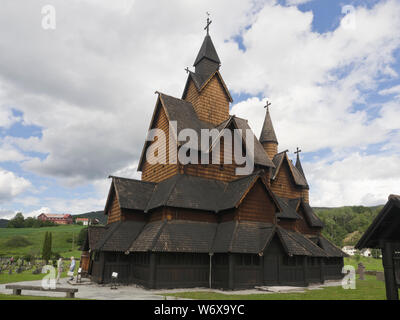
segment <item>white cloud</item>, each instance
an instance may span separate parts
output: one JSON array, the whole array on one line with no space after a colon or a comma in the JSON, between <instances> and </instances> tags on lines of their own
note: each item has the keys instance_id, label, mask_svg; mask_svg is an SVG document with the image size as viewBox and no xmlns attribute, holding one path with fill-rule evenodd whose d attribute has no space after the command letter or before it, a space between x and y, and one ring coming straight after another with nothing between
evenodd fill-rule
<instances>
[{"instance_id":1,"label":"white cloud","mask_svg":"<svg viewBox=\"0 0 400 320\"><path fill-rule=\"evenodd\" d=\"M314 1L312 0L286 0L286 4L289 5L297 5L306 3Z\"/></svg>"},{"instance_id":2,"label":"white cloud","mask_svg":"<svg viewBox=\"0 0 400 320\"><path fill-rule=\"evenodd\" d=\"M13 172L7 171L0 168L0 202L9 202L13 200L13 198L27 190L31 186L31 182L21 177L16 176Z\"/></svg>"},{"instance_id":3,"label":"white cloud","mask_svg":"<svg viewBox=\"0 0 400 320\"><path fill-rule=\"evenodd\" d=\"M395 94L396 96L400 96L400 85L399 85L386 89L384 89L380 91L379 92L380 95L386 95Z\"/></svg>"},{"instance_id":4,"label":"white cloud","mask_svg":"<svg viewBox=\"0 0 400 320\"><path fill-rule=\"evenodd\" d=\"M1 144L1 141L0 144L0 162L18 162L26 159L28 158L11 145L6 143Z\"/></svg>"},{"instance_id":5,"label":"white cloud","mask_svg":"<svg viewBox=\"0 0 400 320\"><path fill-rule=\"evenodd\" d=\"M332 163L326 161L322 161L315 163L304 163L305 170L307 171L307 177L312 187L310 194L312 205L317 206L367 205L376 205L385 203L389 194L400 194L399 180L400 174L400 167L398 164L400 160L400 156L390 155L385 156L365 155L355 153L348 155L345 159L336 161Z\"/></svg>"},{"instance_id":6,"label":"white cloud","mask_svg":"<svg viewBox=\"0 0 400 320\"><path fill-rule=\"evenodd\" d=\"M41 175L54 177L66 185L73 186L92 182L99 195L80 200L46 199L46 206L58 212L81 212L103 207L110 181L105 178L110 174L136 178L140 176L135 170L156 99L153 91L158 90L180 97L186 78L183 68L192 64L202 41L205 12L211 10L213 23L211 33L222 62L222 73L231 92L270 98L273 104L271 111L281 149L293 149L299 145L307 152L330 148L335 152L334 161L341 171L352 167L349 150L367 148L370 144L387 143L382 149L400 150L394 130L398 129L398 104L393 101L382 106L378 118L370 120L367 109L353 112L353 105L365 102L364 90L376 90L382 79L397 79L398 73L390 66L394 61L393 52L400 47L400 5L398 1L384 1L373 9L357 8L357 29L351 30L342 27L322 35L312 31L313 12L302 12L296 8L276 5L276 1L239 0L235 1L168 1L120 0L115 4L108 1L53 1L58 18L56 31L45 31L40 27L41 3L32 1L20 5L11 0L4 0L0 14L0 47L8 47L0 54L0 126L10 126L15 120L9 106L24 112L23 123L43 127L42 138L5 138L8 153L1 157L22 161L22 169ZM353 198L343 198L339 177L322 175L321 182L313 178L314 200L339 203L366 198L361 194L350 192ZM232 113L248 119L255 132L259 135L264 115L263 102L254 97L233 106ZM37 158L22 159L13 145L25 151L41 152L47 156L44 160ZM241 51L231 37L241 34L247 51ZM305 0L290 0L291 5ZM324 166L329 169L326 159L322 159ZM310 166L310 175L317 171ZM225 17L229 6L229 20ZM393 186L388 183L386 193ZM332 200L325 195L332 194Z\"/></svg>"}]
</instances>

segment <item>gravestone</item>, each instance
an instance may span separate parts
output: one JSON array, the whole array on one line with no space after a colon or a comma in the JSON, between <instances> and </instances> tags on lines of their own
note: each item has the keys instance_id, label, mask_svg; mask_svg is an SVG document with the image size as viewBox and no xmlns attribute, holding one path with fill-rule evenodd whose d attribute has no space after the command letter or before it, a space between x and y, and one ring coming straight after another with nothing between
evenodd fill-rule
<instances>
[{"instance_id":1,"label":"gravestone","mask_svg":"<svg viewBox=\"0 0 400 320\"><path fill-rule=\"evenodd\" d=\"M8 274L11 275L12 275L12 269L10 267Z\"/></svg>"},{"instance_id":2,"label":"gravestone","mask_svg":"<svg viewBox=\"0 0 400 320\"><path fill-rule=\"evenodd\" d=\"M379 281L383 281L383 282L385 281L384 272L377 272L376 275L376 280Z\"/></svg>"},{"instance_id":3,"label":"gravestone","mask_svg":"<svg viewBox=\"0 0 400 320\"><path fill-rule=\"evenodd\" d=\"M16 270L17 275L18 274L22 273L23 269L22 271L22 267L18 267Z\"/></svg>"},{"instance_id":4,"label":"gravestone","mask_svg":"<svg viewBox=\"0 0 400 320\"><path fill-rule=\"evenodd\" d=\"M363 263L360 262L358 265L358 271L357 269L359 276L359 280L365 280L365 265L364 267Z\"/></svg>"}]
</instances>

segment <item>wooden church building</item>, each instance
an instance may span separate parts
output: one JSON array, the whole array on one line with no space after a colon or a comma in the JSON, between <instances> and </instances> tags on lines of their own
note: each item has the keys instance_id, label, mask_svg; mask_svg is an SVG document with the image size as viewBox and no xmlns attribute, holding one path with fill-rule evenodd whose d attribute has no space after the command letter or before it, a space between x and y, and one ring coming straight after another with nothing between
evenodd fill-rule
<instances>
[{"instance_id":1,"label":"wooden church building","mask_svg":"<svg viewBox=\"0 0 400 320\"><path fill-rule=\"evenodd\" d=\"M145 142L138 169L142 174L141 181L113 176L104 212L109 222L103 227L89 227L88 237L84 247L84 256L89 258L84 267L94 282L110 283L112 272L118 272L118 282L153 288L207 287L229 289L249 288L262 285L305 285L341 278L344 253L321 235L323 225L309 204L309 187L298 154L295 166L289 158L288 151L278 152L278 141L268 107L259 139L252 133L254 140L254 172L245 176L236 176L237 164L182 164L178 163L150 164L146 158L146 152L153 142ZM169 140L169 122L176 121L178 133L185 128L191 128L198 132L202 129L232 130L239 129L250 129L247 121L229 114L232 97L220 71L221 62L207 28L207 33L194 64L194 73L188 70L188 76L181 99L159 92L149 129L158 128L163 130ZM178 148L171 148L170 143L156 151L166 154L167 161L181 146L176 137L171 137ZM222 159L226 153L221 147L219 151ZM209 149L210 157L215 150ZM248 151L245 144L242 151Z\"/></svg>"}]
</instances>

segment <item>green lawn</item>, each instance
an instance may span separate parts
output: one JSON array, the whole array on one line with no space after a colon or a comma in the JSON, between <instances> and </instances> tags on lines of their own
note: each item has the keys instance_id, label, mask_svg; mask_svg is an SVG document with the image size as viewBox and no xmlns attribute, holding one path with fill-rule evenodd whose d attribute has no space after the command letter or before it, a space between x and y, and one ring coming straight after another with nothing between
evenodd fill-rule
<instances>
[{"instance_id":1,"label":"green lawn","mask_svg":"<svg viewBox=\"0 0 400 320\"><path fill-rule=\"evenodd\" d=\"M52 232L52 251L60 254L65 257L75 256L76 257L80 257L80 252L76 243L80 230L85 227L79 225L69 225L65 226L50 227L36 228L0 228L0 255L5 256L22 256L26 254L34 254L38 256L40 255L42 248L45 232L48 231ZM15 236L25 236L32 244L25 247L15 247L6 245L6 241ZM74 247L71 241L74 236Z\"/></svg>"},{"instance_id":2,"label":"green lawn","mask_svg":"<svg viewBox=\"0 0 400 320\"><path fill-rule=\"evenodd\" d=\"M163 296L172 296L182 298L201 300L385 300L386 298L384 282L379 281L378 282L374 276L366 276L366 280L362 281L356 280L356 289L350 289L346 290L341 287L329 287L318 290L308 290L304 293L289 293L267 294L251 294L247 295L225 294L210 292L188 292L167 294L163 294Z\"/></svg>"},{"instance_id":3,"label":"green lawn","mask_svg":"<svg viewBox=\"0 0 400 320\"><path fill-rule=\"evenodd\" d=\"M32 270L28 270L23 272L19 274L15 273L15 271L10 275L9 275L7 270L0 274L0 284L19 282L41 280L46 275L44 274L35 274L37 275L32 274ZM67 273L70 262L64 260L64 269L63 267L64 272L62 273L61 277L67 277ZM79 261L75 261L77 265L75 269L75 274L79 265Z\"/></svg>"},{"instance_id":4,"label":"green lawn","mask_svg":"<svg viewBox=\"0 0 400 320\"><path fill-rule=\"evenodd\" d=\"M354 266L357 271L358 263L362 262L366 268L367 271L383 271L382 259L375 259L371 257L360 257L360 259L358 262L354 257L344 258L344 264L346 265L350 265Z\"/></svg>"}]
</instances>

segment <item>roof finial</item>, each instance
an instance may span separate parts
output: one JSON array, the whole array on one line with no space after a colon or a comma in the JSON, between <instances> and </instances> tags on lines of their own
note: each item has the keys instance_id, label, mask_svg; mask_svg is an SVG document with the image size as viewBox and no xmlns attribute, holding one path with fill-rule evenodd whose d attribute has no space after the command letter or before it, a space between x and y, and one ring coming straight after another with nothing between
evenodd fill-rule
<instances>
[{"instance_id":1,"label":"roof finial","mask_svg":"<svg viewBox=\"0 0 400 320\"><path fill-rule=\"evenodd\" d=\"M269 113L269 107L273 104L267 100L266 102L266 106L263 108L266 108Z\"/></svg>"},{"instance_id":2,"label":"roof finial","mask_svg":"<svg viewBox=\"0 0 400 320\"><path fill-rule=\"evenodd\" d=\"M185 69L186 73L189 73L190 72L189 67L185 67L187 68Z\"/></svg>"},{"instance_id":3,"label":"roof finial","mask_svg":"<svg viewBox=\"0 0 400 320\"><path fill-rule=\"evenodd\" d=\"M205 28L203 29L206 30L207 30L207 35L209 35L209 27L212 22L210 19L210 14L211 13L207 12L206 13L208 17L207 18L207 24Z\"/></svg>"},{"instance_id":4,"label":"roof finial","mask_svg":"<svg viewBox=\"0 0 400 320\"><path fill-rule=\"evenodd\" d=\"M297 151L293 153L297 154L298 157L299 155L299 154L303 151L299 149L301 148L297 147Z\"/></svg>"}]
</instances>

